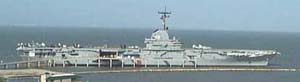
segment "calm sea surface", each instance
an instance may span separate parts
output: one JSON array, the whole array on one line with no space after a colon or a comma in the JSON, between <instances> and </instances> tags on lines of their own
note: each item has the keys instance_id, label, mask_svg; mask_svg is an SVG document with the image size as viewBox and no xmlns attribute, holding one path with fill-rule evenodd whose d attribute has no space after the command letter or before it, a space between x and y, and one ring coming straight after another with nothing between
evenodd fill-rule
<instances>
[{"instance_id":1,"label":"calm sea surface","mask_svg":"<svg viewBox=\"0 0 300 82\"><path fill-rule=\"evenodd\" d=\"M151 33L154 29L119 29L97 28L61 28L31 27L0 27L0 59L5 62L16 61L21 59L15 51L17 42L29 42L33 41L38 42L43 42L53 44L59 42L69 44L74 43L78 43L89 46L91 45L95 46L96 45L101 46L106 43L110 46L117 47L121 44L144 46L143 43L145 37L149 37ZM216 31L194 30L175 30L171 29L169 32L171 37L174 35L184 43L184 47L191 47L192 44L201 44L215 48L262 49L270 49L279 51L282 54L275 57L271 61L271 66L290 68L300 68L300 33L265 32L249 32L227 31ZM116 73L94 74L87 74L81 75L84 82L147 82L300 82L300 72L141 72L139 73ZM10 81L14 82L18 81Z\"/></svg>"}]
</instances>

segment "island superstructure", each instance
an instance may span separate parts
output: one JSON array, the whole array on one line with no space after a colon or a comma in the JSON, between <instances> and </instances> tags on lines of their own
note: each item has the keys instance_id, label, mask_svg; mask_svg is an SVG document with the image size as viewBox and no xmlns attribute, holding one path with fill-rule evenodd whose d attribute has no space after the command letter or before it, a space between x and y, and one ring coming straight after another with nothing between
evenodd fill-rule
<instances>
[{"instance_id":1,"label":"island superstructure","mask_svg":"<svg viewBox=\"0 0 300 82\"><path fill-rule=\"evenodd\" d=\"M117 59L117 63L113 63L116 65L120 64L129 65L142 65L140 66L149 65L149 66L154 65L171 66L169 65L178 66L267 66L270 60L276 55L280 54L279 52L272 50L256 50L234 49L221 49L213 48L201 45L193 45L192 48L182 48L183 43L174 37L170 38L168 32L167 19L172 12L167 12L166 7L163 12L157 12L161 15L162 25L163 29L158 29L153 32L150 37L144 40L145 45L144 49L137 46L133 46L127 47L122 45L121 48L95 47L82 47L77 44L71 47L64 45L60 44L60 43L54 46L50 46L43 43L20 43L17 49L18 51L22 52L22 56L30 59L53 59L57 61L57 63L62 63L75 64L73 63L84 64L88 63L91 64L97 64L101 61L96 60L86 61L87 60L77 61L79 60L73 61L74 60L61 61L62 59L79 58L83 58L87 57L92 58L113 58ZM104 59L101 63L102 65L109 64Z\"/></svg>"}]
</instances>

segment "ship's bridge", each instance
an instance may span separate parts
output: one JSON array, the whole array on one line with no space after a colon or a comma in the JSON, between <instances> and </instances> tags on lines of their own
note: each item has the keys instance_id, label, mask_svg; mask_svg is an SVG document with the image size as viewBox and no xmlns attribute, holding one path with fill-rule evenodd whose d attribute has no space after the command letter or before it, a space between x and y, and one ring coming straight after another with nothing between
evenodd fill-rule
<instances>
[{"instance_id":1,"label":"ship's bridge","mask_svg":"<svg viewBox=\"0 0 300 82\"><path fill-rule=\"evenodd\" d=\"M153 50L183 50L181 49L182 43L178 41L174 36L173 39L169 39L169 36L167 30L157 30L153 32L150 38L147 38L145 39L146 49Z\"/></svg>"},{"instance_id":2,"label":"ship's bridge","mask_svg":"<svg viewBox=\"0 0 300 82\"><path fill-rule=\"evenodd\" d=\"M154 32L151 37L151 39L160 40L169 40L169 36L166 30L159 30L155 32Z\"/></svg>"}]
</instances>

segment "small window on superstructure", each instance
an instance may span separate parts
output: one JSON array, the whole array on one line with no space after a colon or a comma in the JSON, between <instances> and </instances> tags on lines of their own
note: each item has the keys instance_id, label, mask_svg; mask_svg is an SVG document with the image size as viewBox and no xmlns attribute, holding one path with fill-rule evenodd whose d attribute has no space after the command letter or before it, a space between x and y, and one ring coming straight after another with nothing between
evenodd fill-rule
<instances>
[{"instance_id":1,"label":"small window on superstructure","mask_svg":"<svg viewBox=\"0 0 300 82\"><path fill-rule=\"evenodd\" d=\"M76 53L73 53L69 55L73 56L78 56L80 54Z\"/></svg>"}]
</instances>

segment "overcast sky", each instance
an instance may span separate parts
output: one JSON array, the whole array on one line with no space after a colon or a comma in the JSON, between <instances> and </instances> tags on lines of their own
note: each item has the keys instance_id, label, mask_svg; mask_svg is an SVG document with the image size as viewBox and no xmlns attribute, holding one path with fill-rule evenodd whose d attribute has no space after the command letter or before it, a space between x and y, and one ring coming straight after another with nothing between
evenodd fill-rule
<instances>
[{"instance_id":1,"label":"overcast sky","mask_svg":"<svg viewBox=\"0 0 300 82\"><path fill-rule=\"evenodd\" d=\"M166 0L168 1L160 0L0 0L0 25L24 25L28 26L32 25L51 26L76 26L120 28L157 28L161 27L160 17L157 13L158 10L163 10L165 4L169 8L167 9L173 12L168 22L170 29L205 29L228 30L240 30L271 31L296 31L300 32L300 0Z\"/></svg>"}]
</instances>

